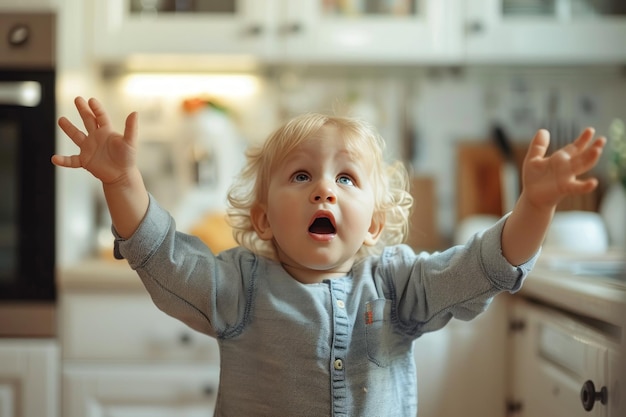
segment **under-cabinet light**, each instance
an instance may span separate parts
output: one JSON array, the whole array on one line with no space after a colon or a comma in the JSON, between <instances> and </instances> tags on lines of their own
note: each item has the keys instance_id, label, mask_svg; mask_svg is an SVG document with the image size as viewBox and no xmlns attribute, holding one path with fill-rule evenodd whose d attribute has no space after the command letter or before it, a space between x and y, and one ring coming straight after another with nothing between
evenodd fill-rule
<instances>
[{"instance_id":1,"label":"under-cabinet light","mask_svg":"<svg viewBox=\"0 0 626 417\"><path fill-rule=\"evenodd\" d=\"M253 96L258 93L260 87L258 78L252 75L242 74L192 74L170 73L135 73L125 76L123 82L123 91L130 96L149 96L172 97L205 95L228 98L245 98Z\"/></svg>"}]
</instances>

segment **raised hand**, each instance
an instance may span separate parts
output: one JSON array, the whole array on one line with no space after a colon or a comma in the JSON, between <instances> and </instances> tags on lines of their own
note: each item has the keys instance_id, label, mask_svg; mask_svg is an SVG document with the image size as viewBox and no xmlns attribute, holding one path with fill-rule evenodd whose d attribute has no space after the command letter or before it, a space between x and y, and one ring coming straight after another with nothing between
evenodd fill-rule
<instances>
[{"instance_id":1,"label":"raised hand","mask_svg":"<svg viewBox=\"0 0 626 417\"><path fill-rule=\"evenodd\" d=\"M127 238L131 236L140 224L149 206L149 197L139 170L136 165L137 115L134 111L127 118L123 135L113 131L110 120L100 103L93 98L88 101L79 96L74 101L87 132L86 134L64 117L60 118L58 123L61 128L80 149L79 154L68 156L54 155L51 160L55 165L72 168L84 168L101 181L103 185L103 189L113 224L120 236Z\"/></svg>"},{"instance_id":2,"label":"raised hand","mask_svg":"<svg viewBox=\"0 0 626 417\"><path fill-rule=\"evenodd\" d=\"M596 188L598 181L594 178L581 179L579 176L591 170L598 161L607 140L602 137L593 140L595 132L593 128L586 128L575 141L556 151L548 157L546 155L550 139L549 131L541 129L537 132L531 143L523 164L523 192L530 203L538 207L554 207L565 197L569 195L588 193Z\"/></svg>"},{"instance_id":3,"label":"raised hand","mask_svg":"<svg viewBox=\"0 0 626 417\"><path fill-rule=\"evenodd\" d=\"M81 97L77 97L74 101L87 133L85 133L66 118L62 116L58 122L59 126L75 144L79 147L80 151L77 155L66 156L56 155L52 156L52 162L58 166L73 168L83 168L90 172L104 184L111 184L122 180L128 176L130 171L136 168L137 113L133 112L127 117L123 136L112 129L110 119L102 106L96 99L92 98L87 101Z\"/></svg>"}]
</instances>

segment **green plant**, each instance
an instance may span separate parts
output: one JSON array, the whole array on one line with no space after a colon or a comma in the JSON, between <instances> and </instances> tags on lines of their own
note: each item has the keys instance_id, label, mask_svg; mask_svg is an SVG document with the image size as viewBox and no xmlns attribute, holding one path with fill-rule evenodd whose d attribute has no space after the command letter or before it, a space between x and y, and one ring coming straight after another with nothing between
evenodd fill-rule
<instances>
[{"instance_id":1,"label":"green plant","mask_svg":"<svg viewBox=\"0 0 626 417\"><path fill-rule=\"evenodd\" d=\"M626 128L624 122L620 119L614 119L609 128L609 152L609 174L611 179L618 182L626 189Z\"/></svg>"}]
</instances>

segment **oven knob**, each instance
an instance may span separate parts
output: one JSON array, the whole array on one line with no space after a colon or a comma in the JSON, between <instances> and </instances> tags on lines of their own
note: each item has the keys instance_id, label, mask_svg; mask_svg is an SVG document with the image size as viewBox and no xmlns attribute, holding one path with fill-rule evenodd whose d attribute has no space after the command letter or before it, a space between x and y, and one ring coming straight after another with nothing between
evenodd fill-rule
<instances>
[{"instance_id":1,"label":"oven knob","mask_svg":"<svg viewBox=\"0 0 626 417\"><path fill-rule=\"evenodd\" d=\"M591 411L593 408L596 401L599 401L603 404L607 404L608 400L608 391L606 387L602 387L601 390L596 392L594 383L590 380L587 380L583 385L580 394L581 400L583 407L586 411Z\"/></svg>"},{"instance_id":2,"label":"oven knob","mask_svg":"<svg viewBox=\"0 0 626 417\"><path fill-rule=\"evenodd\" d=\"M15 47L23 45L29 41L30 35L30 29L27 25L23 24L16 24L9 30L8 35L8 41L11 46Z\"/></svg>"}]
</instances>

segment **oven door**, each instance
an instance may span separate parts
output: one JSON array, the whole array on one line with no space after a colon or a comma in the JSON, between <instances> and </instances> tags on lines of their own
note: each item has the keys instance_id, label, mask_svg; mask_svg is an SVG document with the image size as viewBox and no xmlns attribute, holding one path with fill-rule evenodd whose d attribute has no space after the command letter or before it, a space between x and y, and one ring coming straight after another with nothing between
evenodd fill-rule
<instances>
[{"instance_id":1,"label":"oven door","mask_svg":"<svg viewBox=\"0 0 626 417\"><path fill-rule=\"evenodd\" d=\"M17 318L24 316L19 311L26 307L29 314L40 309L53 311L56 295L54 274L55 258L55 170L49 159L54 152L55 134L55 75L53 70L0 70L0 189L2 193L0 200L0 335L17 335L27 328L33 329ZM54 319L48 312L43 319L35 318L39 326ZM36 309L31 308L33 303L37 305ZM41 333L51 333L51 329Z\"/></svg>"}]
</instances>

